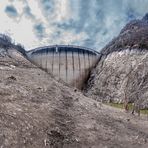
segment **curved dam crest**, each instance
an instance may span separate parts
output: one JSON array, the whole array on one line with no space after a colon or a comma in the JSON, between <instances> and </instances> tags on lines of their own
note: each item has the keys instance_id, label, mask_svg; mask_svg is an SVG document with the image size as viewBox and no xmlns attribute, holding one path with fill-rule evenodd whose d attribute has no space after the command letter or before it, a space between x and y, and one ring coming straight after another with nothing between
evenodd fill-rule
<instances>
[{"instance_id":1,"label":"curved dam crest","mask_svg":"<svg viewBox=\"0 0 148 148\"><path fill-rule=\"evenodd\" d=\"M41 47L28 51L27 54L29 60L39 67L43 69L49 73L53 74L53 76L64 81L65 82L71 85L80 89L82 89L86 80L88 77L90 72L96 65L96 64L101 57L101 54L94 50L88 48L77 46L67 45L54 45L52 46L47 46Z\"/></svg>"}]
</instances>

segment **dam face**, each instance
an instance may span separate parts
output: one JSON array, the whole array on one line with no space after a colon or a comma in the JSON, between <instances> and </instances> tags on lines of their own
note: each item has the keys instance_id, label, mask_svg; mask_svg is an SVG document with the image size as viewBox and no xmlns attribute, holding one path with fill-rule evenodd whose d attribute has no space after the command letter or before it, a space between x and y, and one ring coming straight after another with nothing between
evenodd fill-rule
<instances>
[{"instance_id":1,"label":"dam face","mask_svg":"<svg viewBox=\"0 0 148 148\"><path fill-rule=\"evenodd\" d=\"M86 80L87 79L92 68L94 67L101 56L99 53L91 49L77 46L73 46L67 45L68 46L62 45L57 45L53 46L48 46L37 48L27 52L28 59L36 65L51 74L55 77L62 80L67 83L71 85L80 89L82 89L83 86Z\"/></svg>"}]
</instances>

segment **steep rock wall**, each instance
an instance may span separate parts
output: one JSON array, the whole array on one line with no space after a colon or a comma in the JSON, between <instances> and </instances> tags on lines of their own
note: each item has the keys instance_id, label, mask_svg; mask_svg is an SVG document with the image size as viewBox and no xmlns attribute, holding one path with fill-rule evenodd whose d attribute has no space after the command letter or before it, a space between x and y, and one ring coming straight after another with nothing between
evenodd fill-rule
<instances>
[{"instance_id":1,"label":"steep rock wall","mask_svg":"<svg viewBox=\"0 0 148 148\"><path fill-rule=\"evenodd\" d=\"M146 15L142 20L136 20L131 22L124 27L118 37L114 39L104 48L103 48L101 52L107 55L103 57L98 64L96 69L92 73L88 83L86 91L86 95L90 96L97 100L107 102L116 102L120 103L126 100L129 102L135 102L142 106L140 108L148 108L148 23Z\"/></svg>"},{"instance_id":2,"label":"steep rock wall","mask_svg":"<svg viewBox=\"0 0 148 148\"><path fill-rule=\"evenodd\" d=\"M120 103L124 101L126 96L128 97L129 102L133 102L136 98L138 94L141 100L148 100L148 52L146 51L140 52L137 50L131 50L131 51L129 49L119 52L115 52L111 54L110 54L106 57L102 58L97 67L95 73L96 73L93 78L90 82L88 87L87 94L95 99L106 102L111 101Z\"/></svg>"}]
</instances>

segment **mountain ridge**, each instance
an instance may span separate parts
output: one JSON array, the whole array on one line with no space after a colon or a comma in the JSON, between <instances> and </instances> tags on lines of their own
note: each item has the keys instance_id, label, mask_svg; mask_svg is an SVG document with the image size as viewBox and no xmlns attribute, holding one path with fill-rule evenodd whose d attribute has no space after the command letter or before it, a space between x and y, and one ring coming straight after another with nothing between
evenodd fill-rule
<instances>
[{"instance_id":1,"label":"mountain ridge","mask_svg":"<svg viewBox=\"0 0 148 148\"><path fill-rule=\"evenodd\" d=\"M106 54L106 55L115 51L121 51L128 48L129 49L135 49L133 48L140 50L148 50L148 25L147 16L148 14L147 14L140 20L135 20L131 21L126 25L125 26L121 31L118 36L113 39L112 40L112 41L107 44L101 51L101 53Z\"/></svg>"},{"instance_id":2,"label":"mountain ridge","mask_svg":"<svg viewBox=\"0 0 148 148\"><path fill-rule=\"evenodd\" d=\"M140 20L135 20L130 22L121 30L120 34L101 50L101 52L106 55L102 57L93 73L91 75L86 90L86 95L90 97L90 96L96 100L105 102L122 103L128 102L129 103L134 103L142 109L144 108L147 109L148 107L148 97L147 90L148 82L147 77L148 73L147 68L148 70L148 29L147 14Z\"/></svg>"}]
</instances>

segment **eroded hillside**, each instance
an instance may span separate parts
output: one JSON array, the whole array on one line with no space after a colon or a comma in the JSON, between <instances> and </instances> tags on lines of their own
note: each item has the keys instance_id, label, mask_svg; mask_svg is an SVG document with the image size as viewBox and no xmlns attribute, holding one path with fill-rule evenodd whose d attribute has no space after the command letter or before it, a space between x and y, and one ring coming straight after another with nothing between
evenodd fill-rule
<instances>
[{"instance_id":1,"label":"eroded hillside","mask_svg":"<svg viewBox=\"0 0 148 148\"><path fill-rule=\"evenodd\" d=\"M70 88L61 83L59 83L50 76L50 75L39 69L26 60L19 52L14 49L0 49L0 132L0 147L14 148L18 147L35 148L47 147L54 148L88 148L92 147L95 148L112 147L116 148L123 147L148 147L148 127L147 120L145 116L138 117L134 117L129 114L124 113L123 111L114 109L101 104L96 101L82 95L81 93Z\"/></svg>"}]
</instances>

